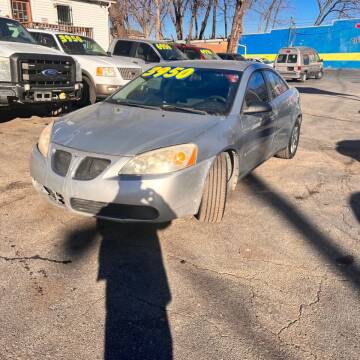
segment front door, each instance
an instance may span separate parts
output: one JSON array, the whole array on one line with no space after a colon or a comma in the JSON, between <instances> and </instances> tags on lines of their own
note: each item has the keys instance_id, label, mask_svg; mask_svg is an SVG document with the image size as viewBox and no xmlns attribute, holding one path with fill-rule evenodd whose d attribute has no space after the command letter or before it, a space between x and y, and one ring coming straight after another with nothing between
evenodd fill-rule
<instances>
[{"instance_id":1,"label":"front door","mask_svg":"<svg viewBox=\"0 0 360 360\"><path fill-rule=\"evenodd\" d=\"M252 169L267 158L270 151L275 130L274 114L272 112L266 113L248 114L244 114L244 111L254 103L259 101L268 103L270 100L267 86L266 85L264 77L261 71L255 71L250 77L247 87L240 117L242 129L242 135L240 140L240 144L242 151L242 169L246 172Z\"/></svg>"}]
</instances>

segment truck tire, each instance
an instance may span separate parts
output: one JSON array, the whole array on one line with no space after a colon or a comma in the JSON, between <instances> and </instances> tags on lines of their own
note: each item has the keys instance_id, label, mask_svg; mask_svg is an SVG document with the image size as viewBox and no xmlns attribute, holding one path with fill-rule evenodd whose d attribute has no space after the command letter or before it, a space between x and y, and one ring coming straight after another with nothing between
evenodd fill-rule
<instances>
[{"instance_id":1,"label":"truck tire","mask_svg":"<svg viewBox=\"0 0 360 360\"><path fill-rule=\"evenodd\" d=\"M205 182L202 198L198 214L195 216L199 221L209 223L218 223L222 220L226 206L227 190L227 161L226 154L223 153L216 157L210 169Z\"/></svg>"},{"instance_id":2,"label":"truck tire","mask_svg":"<svg viewBox=\"0 0 360 360\"><path fill-rule=\"evenodd\" d=\"M88 77L84 76L83 77L83 87L81 100L79 100L79 105L81 106L85 106L93 104L96 102L96 93L95 88L92 82Z\"/></svg>"},{"instance_id":3,"label":"truck tire","mask_svg":"<svg viewBox=\"0 0 360 360\"><path fill-rule=\"evenodd\" d=\"M301 74L299 79L301 83L302 82L305 82L307 79L307 73L305 72Z\"/></svg>"},{"instance_id":4,"label":"truck tire","mask_svg":"<svg viewBox=\"0 0 360 360\"><path fill-rule=\"evenodd\" d=\"M299 120L297 120L292 130L287 147L284 149L278 152L275 156L279 158L288 159L292 159L295 155L296 154L299 142L300 132L301 125Z\"/></svg>"},{"instance_id":5,"label":"truck tire","mask_svg":"<svg viewBox=\"0 0 360 360\"><path fill-rule=\"evenodd\" d=\"M323 76L323 71L321 70L315 74L315 79L321 79Z\"/></svg>"}]
</instances>

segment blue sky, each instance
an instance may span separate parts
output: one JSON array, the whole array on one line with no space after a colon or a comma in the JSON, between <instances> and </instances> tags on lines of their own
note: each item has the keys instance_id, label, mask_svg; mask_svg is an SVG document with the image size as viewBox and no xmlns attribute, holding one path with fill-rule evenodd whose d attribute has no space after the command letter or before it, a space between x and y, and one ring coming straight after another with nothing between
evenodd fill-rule
<instances>
[{"instance_id":1,"label":"blue sky","mask_svg":"<svg viewBox=\"0 0 360 360\"><path fill-rule=\"evenodd\" d=\"M288 27L292 16L297 26L312 26L317 16L317 10L316 0L291 0L288 2L293 5L287 10L283 12L280 18L281 23L276 27ZM244 33L249 33L258 32L259 14L250 10L245 17L244 29ZM172 36L176 39L175 30L169 18L165 24L164 29L165 35L171 38ZM218 14L217 32L219 36L224 36L224 31L223 21L221 18L221 14ZM209 21L206 31L206 37L209 37L211 33L211 21ZM185 20L184 29L185 36L188 32L188 24ZM229 21L228 28L228 32L230 32L231 26L231 21ZM327 22L332 21L329 18ZM210 19L212 16L210 13Z\"/></svg>"}]
</instances>

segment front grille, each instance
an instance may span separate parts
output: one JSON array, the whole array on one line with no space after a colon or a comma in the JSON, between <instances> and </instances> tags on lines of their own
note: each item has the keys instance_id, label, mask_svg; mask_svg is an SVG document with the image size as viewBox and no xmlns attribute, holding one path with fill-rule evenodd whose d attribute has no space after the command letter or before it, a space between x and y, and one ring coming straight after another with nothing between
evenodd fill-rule
<instances>
[{"instance_id":1,"label":"front grille","mask_svg":"<svg viewBox=\"0 0 360 360\"><path fill-rule=\"evenodd\" d=\"M75 174L74 179L79 180L91 180L95 178L103 172L108 166L111 162L111 161L107 159L89 157L85 157L87 158L83 159L78 168Z\"/></svg>"},{"instance_id":2,"label":"front grille","mask_svg":"<svg viewBox=\"0 0 360 360\"><path fill-rule=\"evenodd\" d=\"M65 151L61 150L56 150L52 158L52 162L51 163L53 171L57 174L61 176L65 177L68 171L70 164L72 156L71 154Z\"/></svg>"},{"instance_id":3,"label":"front grille","mask_svg":"<svg viewBox=\"0 0 360 360\"><path fill-rule=\"evenodd\" d=\"M131 80L135 78L136 76L140 75L141 71L141 69L135 68L118 68L119 71L121 75L124 80Z\"/></svg>"},{"instance_id":4,"label":"front grille","mask_svg":"<svg viewBox=\"0 0 360 360\"><path fill-rule=\"evenodd\" d=\"M70 203L72 208L77 211L92 214L94 215L107 217L120 220L155 220L159 215L158 211L155 208L148 206L128 205L124 204L106 203L93 201L75 198L71 198Z\"/></svg>"},{"instance_id":5,"label":"front grille","mask_svg":"<svg viewBox=\"0 0 360 360\"><path fill-rule=\"evenodd\" d=\"M76 68L74 60L70 57L53 55L29 54L14 54L12 57L12 61L16 63L16 71L18 75L18 81L22 84L28 84L32 87L39 88L57 88L73 86L75 83Z\"/></svg>"}]
</instances>

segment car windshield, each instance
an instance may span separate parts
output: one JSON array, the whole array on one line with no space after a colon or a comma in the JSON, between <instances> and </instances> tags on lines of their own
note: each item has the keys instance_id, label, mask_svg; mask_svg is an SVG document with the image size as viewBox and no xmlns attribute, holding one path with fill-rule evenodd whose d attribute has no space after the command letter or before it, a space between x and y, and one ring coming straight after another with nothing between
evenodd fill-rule
<instances>
[{"instance_id":1,"label":"car windshield","mask_svg":"<svg viewBox=\"0 0 360 360\"><path fill-rule=\"evenodd\" d=\"M154 45L157 50L160 54L163 59L168 61L179 60L187 60L187 57L178 49L173 45L168 43L155 43Z\"/></svg>"},{"instance_id":2,"label":"car windshield","mask_svg":"<svg viewBox=\"0 0 360 360\"><path fill-rule=\"evenodd\" d=\"M186 67L156 66L147 71L124 87L106 101L131 106L135 106L147 108L161 108L168 111L193 112L200 114L226 114L230 111L241 77L241 72L229 70Z\"/></svg>"},{"instance_id":3,"label":"car windshield","mask_svg":"<svg viewBox=\"0 0 360 360\"><path fill-rule=\"evenodd\" d=\"M56 35L62 46L65 52L71 55L86 55L103 56L107 56L107 54L93 39L86 37L77 35L65 34L58 34Z\"/></svg>"},{"instance_id":4,"label":"car windshield","mask_svg":"<svg viewBox=\"0 0 360 360\"><path fill-rule=\"evenodd\" d=\"M37 44L36 40L30 34L22 25L15 21L9 19L1 18L0 21L0 41L16 42L33 44Z\"/></svg>"},{"instance_id":5,"label":"car windshield","mask_svg":"<svg viewBox=\"0 0 360 360\"><path fill-rule=\"evenodd\" d=\"M203 55L206 60L216 60L220 58L212 51L213 50L208 49L200 49L200 53Z\"/></svg>"}]
</instances>

